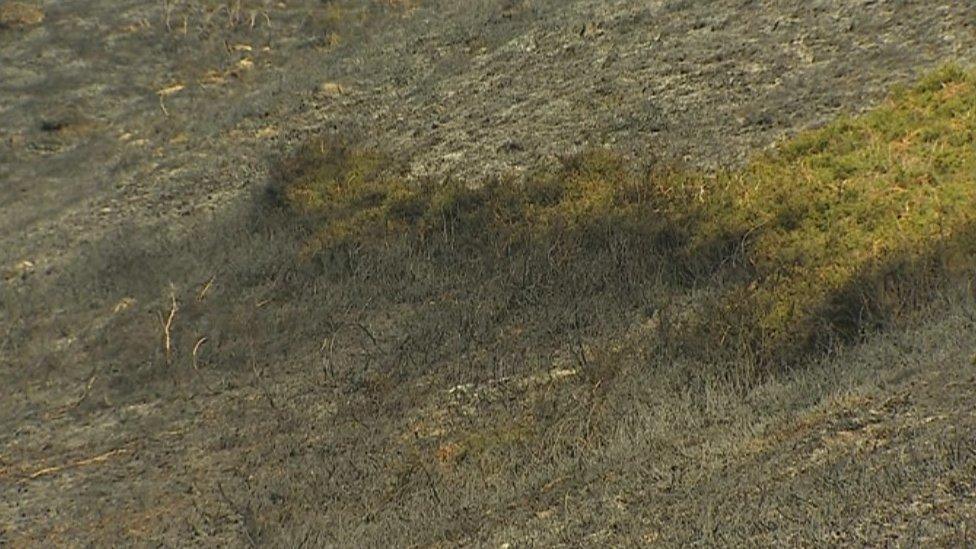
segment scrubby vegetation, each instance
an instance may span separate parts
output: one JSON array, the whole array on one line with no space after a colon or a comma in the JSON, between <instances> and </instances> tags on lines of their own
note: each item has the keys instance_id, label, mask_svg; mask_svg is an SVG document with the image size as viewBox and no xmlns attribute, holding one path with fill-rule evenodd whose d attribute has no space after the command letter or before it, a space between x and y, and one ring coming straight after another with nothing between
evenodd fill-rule
<instances>
[{"instance_id":1,"label":"scrubby vegetation","mask_svg":"<svg viewBox=\"0 0 976 549\"><path fill-rule=\"evenodd\" d=\"M171 539L290 545L640 544L723 545L869 544L881 539L926 540L950 546L971 537L976 448L972 413L974 295L967 282L973 270L973 138L976 127L976 75L948 66L870 111L791 138L739 169L710 174L670 165L637 172L632 159L604 149L589 149L522 180L409 182L393 157L337 137L312 140L277 162L270 185L241 208L170 234L135 228L86 248L82 260L29 293L0 286L9 321L0 348L11 358L7 380L28 388L5 403L15 418L36 416L35 401L57 387L64 402L37 422L107 434L99 447L68 448L64 465L51 460L45 436L1 456L0 478L31 478L34 490L62 491L60 470L90 475L79 497L97 497L122 474L177 489L155 498L119 489L105 505L117 515L81 516L61 530L24 529L28 540L99 534L104 539L138 539L149 515ZM164 465L133 469L136 458ZM55 303L57 315L31 315Z\"/></svg>"},{"instance_id":2,"label":"scrubby vegetation","mask_svg":"<svg viewBox=\"0 0 976 549\"><path fill-rule=\"evenodd\" d=\"M565 160L558 173L539 173L522 181L409 185L381 154L329 139L312 142L281 166L278 179L283 203L306 218L314 235L307 243L307 255L330 258L383 254L393 245L430 260L437 270L427 275L443 281L445 271L467 270L481 284L491 284L498 272L525 269L526 292L559 300L579 300L595 294L614 294L623 301L642 302L649 287L665 283L671 292L710 284L716 291L669 334L690 349L728 349L763 366L796 364L807 355L897 320L930 295L934 285L972 269L976 158L972 153L976 131L976 76L948 65L864 116L843 118L825 127L798 135L741 168L712 175L673 169L634 174L626 160L607 150L590 150Z\"/></svg>"}]
</instances>

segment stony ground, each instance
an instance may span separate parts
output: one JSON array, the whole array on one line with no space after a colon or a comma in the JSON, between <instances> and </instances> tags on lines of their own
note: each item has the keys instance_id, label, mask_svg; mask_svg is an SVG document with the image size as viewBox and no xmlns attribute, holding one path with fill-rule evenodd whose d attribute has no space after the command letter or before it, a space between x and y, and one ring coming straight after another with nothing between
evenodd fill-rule
<instances>
[{"instance_id":1,"label":"stony ground","mask_svg":"<svg viewBox=\"0 0 976 549\"><path fill-rule=\"evenodd\" d=\"M0 2L0 299L29 296L85 259L80 251L129 226L178 233L196 229L267 179L267 161L310 134L353 134L399 157L413 178L453 176L471 181L538 168L586 146L610 145L642 161L682 161L709 168L735 163L789 133L874 105L889 89L945 60L976 60L976 4L968 2L829 1L363 0L336 1L101 0ZM745 501L753 522L731 525L754 534L753 543L873 543L926 539L951 547L976 531L972 461L973 377L970 306L900 338L882 337L853 352L866 367L845 374L842 366L772 384L743 400L721 392L650 417L648 429L685 429L689 434L680 446L626 443L623 427L614 454L588 457L600 465L577 483L563 484L572 471L540 482L536 494L499 496L503 502L462 515L405 516L410 501L384 506L385 495L362 494L362 508L323 496L343 489L318 478L323 454L348 475L368 475L386 444L357 455L355 437L377 429L391 440L435 421L464 423L467 398L440 386L391 428L342 409L353 398L298 362L268 372L247 366L242 377L204 373L202 385L168 380L125 396L97 385L137 364L86 364L94 346L119 344L100 330L109 311L42 306L29 311L0 303L0 375L15 382L0 388L0 545L230 544L382 544L385 533L406 544L595 544L635 540L650 543L733 543L717 522ZM641 466L657 484L636 488L614 472L613 460L635 461L640 450L664 459ZM465 499L416 483L402 489L414 497L463 503L487 488L467 483ZM529 378L499 391L517 400L529 386L556 387L571 373L540 381ZM11 340L28 313L39 328L29 344ZM857 508L891 486L895 507ZM18 349L49 348L44 362L24 362ZM341 510L319 524L308 520L330 504ZM315 499L292 487L308 484ZM768 493L755 479L771 479ZM933 334L955 334L948 344Z\"/></svg>"}]
</instances>

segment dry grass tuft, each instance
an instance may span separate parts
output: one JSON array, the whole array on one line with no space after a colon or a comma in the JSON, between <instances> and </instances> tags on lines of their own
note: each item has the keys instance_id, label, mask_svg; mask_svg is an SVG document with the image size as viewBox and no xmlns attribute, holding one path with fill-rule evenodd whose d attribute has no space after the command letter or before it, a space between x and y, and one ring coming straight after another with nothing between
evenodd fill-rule
<instances>
[{"instance_id":1,"label":"dry grass tuft","mask_svg":"<svg viewBox=\"0 0 976 549\"><path fill-rule=\"evenodd\" d=\"M34 26L43 22L45 15L42 9L33 5L19 2L4 2L0 4L0 29L11 28L24 28Z\"/></svg>"}]
</instances>

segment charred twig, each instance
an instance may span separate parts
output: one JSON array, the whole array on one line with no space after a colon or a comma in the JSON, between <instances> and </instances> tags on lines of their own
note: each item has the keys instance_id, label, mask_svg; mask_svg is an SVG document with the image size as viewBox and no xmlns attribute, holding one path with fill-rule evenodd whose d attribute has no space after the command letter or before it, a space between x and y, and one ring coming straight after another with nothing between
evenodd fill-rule
<instances>
[{"instance_id":1,"label":"charred twig","mask_svg":"<svg viewBox=\"0 0 976 549\"><path fill-rule=\"evenodd\" d=\"M78 398L71 402L60 406L45 414L45 419L51 419L60 417L69 410L79 407L89 396L97 378L97 366L92 372L83 390L82 394Z\"/></svg>"},{"instance_id":2,"label":"charred twig","mask_svg":"<svg viewBox=\"0 0 976 549\"><path fill-rule=\"evenodd\" d=\"M383 355L383 350L376 339L367 326L360 322L357 322L356 325L368 338L377 350L379 354Z\"/></svg>"},{"instance_id":3,"label":"charred twig","mask_svg":"<svg viewBox=\"0 0 976 549\"><path fill-rule=\"evenodd\" d=\"M217 485L220 496L236 515L241 519L244 529L244 533L248 542L251 547L257 547L257 544L250 530L250 524L252 521L252 513L250 508L243 508L230 499L227 495L222 486L222 483L218 482Z\"/></svg>"},{"instance_id":4,"label":"charred twig","mask_svg":"<svg viewBox=\"0 0 976 549\"><path fill-rule=\"evenodd\" d=\"M263 376L263 371L259 370L254 349L253 340L250 345L250 360L249 360L254 378L254 385L266 399L273 410L278 411L278 407L268 388L260 381Z\"/></svg>"},{"instance_id":5,"label":"charred twig","mask_svg":"<svg viewBox=\"0 0 976 549\"><path fill-rule=\"evenodd\" d=\"M169 0L164 0L164 11L165 15L164 22L167 31L171 32L171 28L170 19L172 11L172 7Z\"/></svg>"},{"instance_id":6,"label":"charred twig","mask_svg":"<svg viewBox=\"0 0 976 549\"><path fill-rule=\"evenodd\" d=\"M582 326L578 310L574 316L574 324L575 334L574 341L576 349L574 349L580 367L583 371L587 371L589 368L589 362L587 358L581 334Z\"/></svg>"},{"instance_id":7,"label":"charred twig","mask_svg":"<svg viewBox=\"0 0 976 549\"><path fill-rule=\"evenodd\" d=\"M196 343L193 348L192 353L192 366L194 370L198 370L198 360L197 358L198 352L201 346L208 341L208 337L201 337Z\"/></svg>"},{"instance_id":8,"label":"charred twig","mask_svg":"<svg viewBox=\"0 0 976 549\"><path fill-rule=\"evenodd\" d=\"M216 275L212 275L204 285L198 293L197 297L197 301L200 302L204 299L211 288L214 282Z\"/></svg>"},{"instance_id":9,"label":"charred twig","mask_svg":"<svg viewBox=\"0 0 976 549\"><path fill-rule=\"evenodd\" d=\"M97 378L97 374L93 374L88 381L82 395L73 403L71 404L70 408L75 408L81 405L81 404L90 394L95 382Z\"/></svg>"},{"instance_id":10,"label":"charred twig","mask_svg":"<svg viewBox=\"0 0 976 549\"><path fill-rule=\"evenodd\" d=\"M31 480L47 475L57 473L66 469L84 466L103 462L114 456L128 452L129 448L119 448L93 457L71 462L67 464L59 466L52 466L43 468L33 473L29 474L27 478Z\"/></svg>"},{"instance_id":11,"label":"charred twig","mask_svg":"<svg viewBox=\"0 0 976 549\"><path fill-rule=\"evenodd\" d=\"M172 355L172 327L176 314L179 309L175 294L175 289L171 289L170 297L171 299L171 308L167 318L164 322L161 315L159 317L163 330L163 341L164 351L167 363L168 365L171 361Z\"/></svg>"}]
</instances>

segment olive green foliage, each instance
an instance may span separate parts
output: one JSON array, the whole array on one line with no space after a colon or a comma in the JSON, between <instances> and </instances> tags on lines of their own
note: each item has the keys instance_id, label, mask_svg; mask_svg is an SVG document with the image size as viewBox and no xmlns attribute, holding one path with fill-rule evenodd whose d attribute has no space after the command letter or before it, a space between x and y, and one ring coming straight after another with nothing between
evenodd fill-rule
<instances>
[{"instance_id":1,"label":"olive green foliage","mask_svg":"<svg viewBox=\"0 0 976 549\"><path fill-rule=\"evenodd\" d=\"M473 186L461 182L413 184L397 174L394 165L380 153L326 139L311 143L286 162L284 202L309 220L314 235L306 245L310 257L354 248L357 254L386 249L395 241L458 269L471 257L478 257L477 268L488 274L495 264L507 265L539 257L543 286L565 289L558 298L578 299L581 292L635 293L639 287L659 283L688 289L704 285L715 288L710 298L671 329L685 347L746 353L761 363L788 363L831 342L856 337L865 329L886 325L926 298L927 288L973 267L971 228L976 205L976 158L972 153L976 131L976 75L948 65L909 89L896 92L882 105L865 115L843 118L823 128L802 133L739 168L714 174L662 169L636 174L627 159L605 149L592 149L564 160L561 168L515 181L499 180ZM603 272L583 285L559 282L584 280L593 268Z\"/></svg>"},{"instance_id":2,"label":"olive green foliage","mask_svg":"<svg viewBox=\"0 0 976 549\"><path fill-rule=\"evenodd\" d=\"M607 150L591 150L566 160L561 170L554 174L541 174L525 181L494 181L471 187L453 181L441 184L409 184L402 178L390 174L390 161L375 151L359 149L327 138L307 144L287 163L292 165L285 194L288 203L295 211L319 219L316 246L323 249L353 242L364 244L378 238L407 232L424 239L441 232L471 240L494 241L501 235L528 237L556 229L591 227L610 222L631 223L641 214L651 214L660 201L651 180L631 177L622 159Z\"/></svg>"},{"instance_id":3,"label":"olive green foliage","mask_svg":"<svg viewBox=\"0 0 976 549\"><path fill-rule=\"evenodd\" d=\"M740 170L721 174L707 192L701 238L713 238L718 234L741 234L752 276L747 287L737 292L727 306L751 309L749 331L759 349L792 348L798 343L816 343L834 335L849 339L869 324L885 324L929 286L949 275L959 275L972 267L973 238L971 232L976 203L976 157L972 154L976 140L976 76L951 65L931 74L913 88L895 93L884 104L865 115L840 119L824 128L799 135Z\"/></svg>"}]
</instances>

